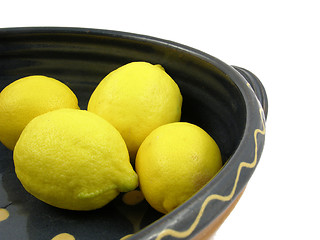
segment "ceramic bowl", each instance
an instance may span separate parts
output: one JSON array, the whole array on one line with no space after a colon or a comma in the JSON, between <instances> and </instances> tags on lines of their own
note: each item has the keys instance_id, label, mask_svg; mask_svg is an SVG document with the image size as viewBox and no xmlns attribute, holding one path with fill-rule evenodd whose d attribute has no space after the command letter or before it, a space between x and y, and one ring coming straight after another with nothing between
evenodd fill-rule
<instances>
[{"instance_id":1,"label":"ceramic bowl","mask_svg":"<svg viewBox=\"0 0 320 240\"><path fill-rule=\"evenodd\" d=\"M15 80L28 75L44 75L58 79L68 85L76 93L81 108L85 109L92 92L105 75L120 66L133 61L145 61L155 64L161 64L169 75L177 82L183 95L182 120L196 124L206 130L217 142L221 150L224 164L222 170L205 186L186 202L167 215L163 215L155 211L144 201L134 206L128 206L123 203L120 196L103 208L88 212L67 211L50 206L36 199L25 191L15 175L11 152L0 144L0 210L1 214L0 231L1 239L19 240L68 239L84 240L101 239L151 239L206 239L217 229L233 208L244 190L259 161L263 149L265 132L265 120L268 108L265 90L257 77L246 69L228 65L216 58L200 51L174 42L143 35L114 31L77 28L43 28L16 28L0 29L0 90Z\"/></svg>"}]
</instances>

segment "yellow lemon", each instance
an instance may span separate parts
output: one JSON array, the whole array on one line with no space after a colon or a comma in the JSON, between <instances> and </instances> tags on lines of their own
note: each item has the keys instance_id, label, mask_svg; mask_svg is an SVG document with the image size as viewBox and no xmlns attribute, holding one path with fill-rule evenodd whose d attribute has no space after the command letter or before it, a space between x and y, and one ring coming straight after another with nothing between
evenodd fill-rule
<instances>
[{"instance_id":1,"label":"yellow lemon","mask_svg":"<svg viewBox=\"0 0 320 240\"><path fill-rule=\"evenodd\" d=\"M85 110L67 109L60 109L40 115L29 122L23 131L17 143L13 153L16 174L26 190L39 199L51 205L61 208L73 210L88 210L100 208L115 198L121 192L131 191L138 186L138 178L130 163L128 151L125 143L119 132L109 123L102 118Z\"/></svg>"},{"instance_id":2,"label":"yellow lemon","mask_svg":"<svg viewBox=\"0 0 320 240\"><path fill-rule=\"evenodd\" d=\"M139 177L140 187L146 200L156 210L163 213L168 213L188 199L207 183L219 171L222 166L221 154L219 148L216 143L204 130L197 126L190 123L182 122L177 122L161 126L153 131L143 142L138 151L136 159L136 170Z\"/></svg>"},{"instance_id":3,"label":"yellow lemon","mask_svg":"<svg viewBox=\"0 0 320 240\"><path fill-rule=\"evenodd\" d=\"M160 65L155 65L145 62L133 62L120 67L109 74L102 80L93 93L88 104L88 110L101 116L115 126L119 131L123 137L127 145L132 160L135 156L137 151L141 143L152 130L164 124L179 121L181 114L182 97L178 86L174 81L164 70Z\"/></svg>"},{"instance_id":4,"label":"yellow lemon","mask_svg":"<svg viewBox=\"0 0 320 240\"><path fill-rule=\"evenodd\" d=\"M61 108L79 108L77 98L70 88L58 80L44 76L38 75L33 76L28 76L15 81L3 89L0 95L0 141L8 148L12 151L22 131L29 121L35 117L46 112Z\"/></svg>"}]
</instances>

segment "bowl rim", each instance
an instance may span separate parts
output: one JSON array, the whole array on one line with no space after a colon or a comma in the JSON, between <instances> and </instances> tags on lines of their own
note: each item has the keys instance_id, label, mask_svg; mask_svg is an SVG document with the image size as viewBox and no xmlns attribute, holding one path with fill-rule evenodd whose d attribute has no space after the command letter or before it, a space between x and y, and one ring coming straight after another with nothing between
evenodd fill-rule
<instances>
[{"instance_id":1,"label":"bowl rim","mask_svg":"<svg viewBox=\"0 0 320 240\"><path fill-rule=\"evenodd\" d=\"M200 220L205 219L202 226L206 227L217 217L222 214L244 188L249 180L259 160L264 145L265 125L265 116L261 105L249 83L236 69L213 56L194 48L172 41L146 35L113 30L108 30L89 28L67 27L15 27L13 28L0 28L0 37L9 34L43 34L50 33L104 36L120 39L128 39L140 42L145 42L184 52L202 60L216 67L235 83L241 93L244 100L246 111L246 122L243 135L238 147L223 167L210 182L205 185L200 191L179 207L132 235L129 239L155 239L159 240L166 236L189 239L191 236L195 236L201 229L199 225ZM233 186L228 186L230 194L226 195L211 192L213 187L223 185L230 182L227 178L231 173L235 175L231 182ZM246 156L245 151L248 141L252 145L254 151L252 159L241 160ZM194 219L186 228L181 225L181 221L191 217ZM213 206L209 209L208 204L215 200L220 202L219 208ZM245 174L241 173L243 168L247 168ZM202 197L202 202L199 207L199 198Z\"/></svg>"}]
</instances>

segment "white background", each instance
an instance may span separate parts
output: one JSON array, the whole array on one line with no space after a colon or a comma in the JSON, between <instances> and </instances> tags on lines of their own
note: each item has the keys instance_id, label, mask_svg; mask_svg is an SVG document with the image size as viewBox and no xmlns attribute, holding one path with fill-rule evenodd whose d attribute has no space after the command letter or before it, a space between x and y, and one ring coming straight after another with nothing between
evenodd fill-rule
<instances>
[{"instance_id":1,"label":"white background","mask_svg":"<svg viewBox=\"0 0 320 240\"><path fill-rule=\"evenodd\" d=\"M269 110L265 148L260 162L243 196L235 209L215 235L213 240L222 240L243 239L247 240L268 239L320 239L319 226L319 165L319 107L320 31L320 8L316 0L294 1L279 0L259 1L255 0L233 1L177 1L173 0L151 1L97 1L93 0L89 1L18 1L12 0L2 2L0 8L0 27L45 26L60 26L98 28L138 33L175 41L198 49L210 54L229 64L246 68L259 77L266 89L269 100Z\"/></svg>"}]
</instances>

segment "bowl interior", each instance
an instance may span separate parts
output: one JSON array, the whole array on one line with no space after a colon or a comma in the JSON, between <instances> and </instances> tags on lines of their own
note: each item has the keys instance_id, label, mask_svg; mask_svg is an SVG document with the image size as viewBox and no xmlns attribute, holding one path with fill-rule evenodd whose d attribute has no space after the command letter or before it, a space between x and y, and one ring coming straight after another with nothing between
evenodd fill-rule
<instances>
[{"instance_id":1,"label":"bowl interior","mask_svg":"<svg viewBox=\"0 0 320 240\"><path fill-rule=\"evenodd\" d=\"M0 54L0 89L4 88L9 83L21 77L39 74L53 77L67 84L78 96L80 107L85 110L91 94L99 82L110 72L120 66L133 61L145 61L155 64L161 64L172 78L176 81L180 88L183 96L182 121L188 121L199 125L215 138L219 145L226 161L232 154L238 145L243 133L245 125L245 105L241 93L235 84L217 67L194 55L173 46L162 44L151 40L123 38L116 36L82 35L63 33L38 33L12 36L2 40L3 48Z\"/></svg>"},{"instance_id":2,"label":"bowl interior","mask_svg":"<svg viewBox=\"0 0 320 240\"><path fill-rule=\"evenodd\" d=\"M88 34L72 32L47 32L21 32L0 36L0 91L7 85L15 80L28 75L44 75L56 78L69 86L77 95L81 109L85 109L91 94L99 82L110 72L120 66L133 61L145 61L155 64L161 64L169 75L176 81L180 88L183 98L182 121L190 122L198 125L204 129L215 139L221 150L225 163L236 149L242 137L245 127L246 112L244 100L238 88L219 67L207 62L204 58L170 42L162 42L156 39L110 33L109 35L101 34ZM141 229L163 216L151 209L145 201L134 207L125 206L121 201L121 196L104 208L91 212L84 213L71 212L54 208L42 203L26 193L15 176L12 160L12 153L0 144L0 172L2 176L2 185L0 185L0 207L10 205L12 218L6 221L7 227L0 227L0 235L8 236L15 231L29 236L30 239L43 239L43 233L54 236L58 232L65 232L68 226L73 229L74 235L81 235L83 239L95 239L97 232L103 237L109 239L118 239L125 235ZM85 230L81 227L89 217L91 221ZM34 224L39 224L39 228L33 228ZM15 223L24 223L18 227ZM60 221L54 225L53 221Z\"/></svg>"}]
</instances>

